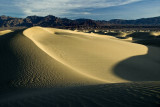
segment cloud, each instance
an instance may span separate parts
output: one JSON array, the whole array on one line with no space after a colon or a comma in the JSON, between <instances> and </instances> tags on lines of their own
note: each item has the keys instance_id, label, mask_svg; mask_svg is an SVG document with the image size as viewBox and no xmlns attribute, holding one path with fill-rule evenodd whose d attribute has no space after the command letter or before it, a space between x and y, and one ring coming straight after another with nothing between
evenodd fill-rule
<instances>
[{"instance_id":1,"label":"cloud","mask_svg":"<svg viewBox=\"0 0 160 107\"><path fill-rule=\"evenodd\" d=\"M61 16L66 14L79 14L88 15L91 13L86 9L90 8L94 8L92 9L99 8L105 8L115 6L117 6L129 4L135 2L142 1L140 0L14 0L15 2L15 6L19 7L24 13L26 16L31 15L35 15L44 16L50 14L56 15L57 16ZM71 10L75 10L78 9L83 10L78 12L74 11L76 13L72 13L74 12Z\"/></svg>"},{"instance_id":2,"label":"cloud","mask_svg":"<svg viewBox=\"0 0 160 107\"><path fill-rule=\"evenodd\" d=\"M23 15L24 15L22 11L20 10L22 9L14 5L15 3L15 1L13 0L0 0L0 15L5 15L14 16L18 16L16 17Z\"/></svg>"}]
</instances>

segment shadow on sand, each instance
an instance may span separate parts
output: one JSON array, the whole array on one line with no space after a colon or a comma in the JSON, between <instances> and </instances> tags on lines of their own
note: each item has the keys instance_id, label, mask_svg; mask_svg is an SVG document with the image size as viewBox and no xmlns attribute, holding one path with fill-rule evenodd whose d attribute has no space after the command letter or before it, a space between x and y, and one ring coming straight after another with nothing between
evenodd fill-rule
<instances>
[{"instance_id":1,"label":"shadow on sand","mask_svg":"<svg viewBox=\"0 0 160 107\"><path fill-rule=\"evenodd\" d=\"M18 32L19 33L23 31L16 31L14 32L13 32L6 34L2 36L0 36L0 75L1 73L0 78L0 85L1 87L6 86L8 85L6 84L10 84L10 80L11 80L17 75L16 73L18 72L19 60L16 56L16 54L14 52L12 40L14 39Z\"/></svg>"},{"instance_id":2,"label":"shadow on sand","mask_svg":"<svg viewBox=\"0 0 160 107\"><path fill-rule=\"evenodd\" d=\"M148 48L148 53L145 55L135 56L127 59L119 63L114 67L113 72L118 76L124 79L132 81L160 81L160 48L157 47L147 46Z\"/></svg>"}]
</instances>

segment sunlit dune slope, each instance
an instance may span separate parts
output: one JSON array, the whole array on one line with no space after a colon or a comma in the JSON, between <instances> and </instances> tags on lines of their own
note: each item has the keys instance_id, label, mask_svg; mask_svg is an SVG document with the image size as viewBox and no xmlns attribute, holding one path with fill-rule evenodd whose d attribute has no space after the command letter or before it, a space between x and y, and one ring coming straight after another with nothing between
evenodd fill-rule
<instances>
[{"instance_id":1,"label":"sunlit dune slope","mask_svg":"<svg viewBox=\"0 0 160 107\"><path fill-rule=\"evenodd\" d=\"M5 31L0 31L0 36L8 33L13 32L10 30L3 30Z\"/></svg>"},{"instance_id":2,"label":"sunlit dune slope","mask_svg":"<svg viewBox=\"0 0 160 107\"><path fill-rule=\"evenodd\" d=\"M151 35L156 36L160 36L160 32L151 32Z\"/></svg>"},{"instance_id":3,"label":"sunlit dune slope","mask_svg":"<svg viewBox=\"0 0 160 107\"><path fill-rule=\"evenodd\" d=\"M89 34L78 32L66 30L64 30L49 28L34 27L24 31L24 35L29 38L43 51L48 55L66 67L70 68L71 69L79 75L88 77L89 78L108 83L112 83L127 82L127 80L121 78L113 73L113 69L115 65L124 60L133 56L142 55L146 55L148 50L147 47L142 45L130 43L109 38L110 37L99 35L93 34Z\"/></svg>"}]
</instances>

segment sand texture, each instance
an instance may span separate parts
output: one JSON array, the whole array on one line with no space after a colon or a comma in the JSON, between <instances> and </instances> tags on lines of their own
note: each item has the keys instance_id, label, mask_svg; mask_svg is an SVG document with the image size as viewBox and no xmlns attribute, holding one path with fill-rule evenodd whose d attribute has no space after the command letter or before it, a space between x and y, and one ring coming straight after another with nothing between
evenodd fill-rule
<instances>
[{"instance_id":1,"label":"sand texture","mask_svg":"<svg viewBox=\"0 0 160 107\"><path fill-rule=\"evenodd\" d=\"M149 46L123 41L115 38L106 36L107 35L89 34L80 32L50 28L33 27L22 31L17 31L0 36L0 74L0 106L27 106L34 106L43 107L47 106L82 107L106 107L107 105L114 106L121 106L123 107L128 105L133 106L140 106L145 105L152 106L156 106L160 104L160 57L159 59L160 51L160 47Z\"/></svg>"},{"instance_id":2,"label":"sand texture","mask_svg":"<svg viewBox=\"0 0 160 107\"><path fill-rule=\"evenodd\" d=\"M160 103L160 83L158 82L140 82L138 83L133 83L113 84L98 85L90 86L84 86L78 87L66 88L54 89L56 88L44 89L16 89L12 92L8 92L7 94L2 94L0 98L0 106L3 107L109 107L159 107Z\"/></svg>"}]
</instances>

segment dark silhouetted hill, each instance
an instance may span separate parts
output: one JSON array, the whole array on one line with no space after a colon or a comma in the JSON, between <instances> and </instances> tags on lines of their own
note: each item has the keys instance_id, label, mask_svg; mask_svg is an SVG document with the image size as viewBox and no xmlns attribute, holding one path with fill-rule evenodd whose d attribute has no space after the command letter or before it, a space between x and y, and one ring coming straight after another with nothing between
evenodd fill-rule
<instances>
[{"instance_id":1,"label":"dark silhouetted hill","mask_svg":"<svg viewBox=\"0 0 160 107\"><path fill-rule=\"evenodd\" d=\"M36 16L29 16L25 18L18 18L7 16L0 16L0 27L22 27L20 26L27 27L38 26L47 27L51 27L68 28L110 28L108 27L112 26L112 28L119 28L120 25L120 28L126 26L124 27L130 28L128 27L140 26L144 27L149 26L160 26L160 17L146 18L139 19L135 20L131 20L115 19L108 21L101 20L83 19L79 19L73 20L65 18L61 18L50 15L44 17Z\"/></svg>"}]
</instances>

